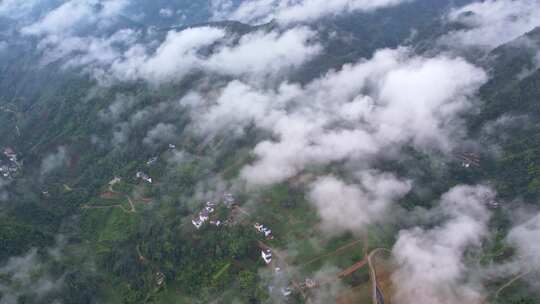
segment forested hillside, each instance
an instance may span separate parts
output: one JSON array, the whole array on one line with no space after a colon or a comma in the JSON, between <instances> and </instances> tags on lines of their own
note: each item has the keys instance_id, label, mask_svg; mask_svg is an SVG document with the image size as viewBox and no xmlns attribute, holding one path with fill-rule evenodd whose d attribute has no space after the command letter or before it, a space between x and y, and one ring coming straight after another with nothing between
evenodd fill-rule
<instances>
[{"instance_id":1,"label":"forested hillside","mask_svg":"<svg viewBox=\"0 0 540 304\"><path fill-rule=\"evenodd\" d=\"M0 2L0 275L0 304L25 303L422 303L538 303L540 165L540 6L536 0L390 1L318 0L286 1L214 1L6 0Z\"/></svg>"}]
</instances>

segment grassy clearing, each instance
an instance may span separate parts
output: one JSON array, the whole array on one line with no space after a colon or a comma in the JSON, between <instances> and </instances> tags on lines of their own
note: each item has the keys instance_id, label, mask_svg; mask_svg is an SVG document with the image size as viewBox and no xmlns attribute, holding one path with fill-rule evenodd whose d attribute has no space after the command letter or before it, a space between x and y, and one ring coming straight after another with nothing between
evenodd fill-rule
<instances>
[{"instance_id":1,"label":"grassy clearing","mask_svg":"<svg viewBox=\"0 0 540 304\"><path fill-rule=\"evenodd\" d=\"M134 213L127 213L119 208L110 208L106 209L88 209L84 212L81 225L83 232L87 239L98 242L111 241L118 241L126 239L134 231L137 226L138 220Z\"/></svg>"}]
</instances>

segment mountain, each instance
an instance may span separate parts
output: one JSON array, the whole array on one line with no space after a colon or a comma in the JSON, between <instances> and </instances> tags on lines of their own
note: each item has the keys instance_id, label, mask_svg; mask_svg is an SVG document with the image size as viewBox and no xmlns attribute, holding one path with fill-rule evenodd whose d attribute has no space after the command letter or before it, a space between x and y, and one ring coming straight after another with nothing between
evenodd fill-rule
<instances>
[{"instance_id":1,"label":"mountain","mask_svg":"<svg viewBox=\"0 0 540 304\"><path fill-rule=\"evenodd\" d=\"M540 298L536 277L539 269L540 181L538 130L540 88L540 7L536 1L408 0L355 1L341 0L148 1L134 0L34 0L26 2L0 1L0 240L0 303L449 303L536 303Z\"/></svg>"}]
</instances>

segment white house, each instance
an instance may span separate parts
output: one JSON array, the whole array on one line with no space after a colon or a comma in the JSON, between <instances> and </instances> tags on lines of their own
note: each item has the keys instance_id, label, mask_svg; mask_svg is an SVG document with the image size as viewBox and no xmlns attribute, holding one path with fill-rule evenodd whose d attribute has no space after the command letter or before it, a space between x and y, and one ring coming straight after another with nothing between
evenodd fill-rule
<instances>
[{"instance_id":1,"label":"white house","mask_svg":"<svg viewBox=\"0 0 540 304\"><path fill-rule=\"evenodd\" d=\"M292 293L292 289L289 287L284 287L280 289L281 293L284 297L287 297L291 295Z\"/></svg>"},{"instance_id":2,"label":"white house","mask_svg":"<svg viewBox=\"0 0 540 304\"><path fill-rule=\"evenodd\" d=\"M206 222L209 218L209 212L205 210L203 210L199 213L199 217L201 221Z\"/></svg>"},{"instance_id":3,"label":"white house","mask_svg":"<svg viewBox=\"0 0 540 304\"><path fill-rule=\"evenodd\" d=\"M152 178L151 178L146 174L142 172L140 172L140 171L136 173L136 177L141 179L149 183L152 183Z\"/></svg>"},{"instance_id":4,"label":"white house","mask_svg":"<svg viewBox=\"0 0 540 304\"><path fill-rule=\"evenodd\" d=\"M192 219L192 224L198 229L202 226L204 222L199 218L201 217Z\"/></svg>"},{"instance_id":5,"label":"white house","mask_svg":"<svg viewBox=\"0 0 540 304\"><path fill-rule=\"evenodd\" d=\"M149 159L146 163L146 164L150 166L151 165L152 165L157 162L158 158L159 157L153 157Z\"/></svg>"},{"instance_id":6,"label":"white house","mask_svg":"<svg viewBox=\"0 0 540 304\"><path fill-rule=\"evenodd\" d=\"M264 236L268 238L272 238L272 232L269 228L264 226L263 224L255 223L255 225L254 226L256 230L263 234L264 234Z\"/></svg>"},{"instance_id":7,"label":"white house","mask_svg":"<svg viewBox=\"0 0 540 304\"><path fill-rule=\"evenodd\" d=\"M261 251L261 255L266 264L269 264L272 260L272 253L270 249L266 249Z\"/></svg>"}]
</instances>

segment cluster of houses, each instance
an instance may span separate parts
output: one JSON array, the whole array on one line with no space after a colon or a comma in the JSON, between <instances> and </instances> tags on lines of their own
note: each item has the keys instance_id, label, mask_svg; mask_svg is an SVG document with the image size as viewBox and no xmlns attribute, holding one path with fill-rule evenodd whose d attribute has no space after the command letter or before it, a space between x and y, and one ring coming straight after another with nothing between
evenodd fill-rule
<instances>
[{"instance_id":1,"label":"cluster of houses","mask_svg":"<svg viewBox=\"0 0 540 304\"><path fill-rule=\"evenodd\" d=\"M265 237L269 239L273 239L272 230L262 224L258 223L256 223L255 222L254 227L258 232L262 233Z\"/></svg>"},{"instance_id":2,"label":"cluster of houses","mask_svg":"<svg viewBox=\"0 0 540 304\"><path fill-rule=\"evenodd\" d=\"M218 227L223 224L227 224L228 220L223 223L221 220L211 220L210 218L212 213L215 211L216 203L208 201L203 209L199 212L198 216L192 219L192 224L198 229L207 222L212 225ZM235 199L231 193L226 193L223 197L223 203L227 208L231 208L235 203Z\"/></svg>"},{"instance_id":3,"label":"cluster of houses","mask_svg":"<svg viewBox=\"0 0 540 304\"><path fill-rule=\"evenodd\" d=\"M196 216L193 220L192 218L192 223L198 230L204 223L208 222L212 225L219 227L222 224L220 220L210 220L210 216L215 210L215 208L216 204L212 202L206 202L206 204L204 208L199 213L197 218Z\"/></svg>"},{"instance_id":4,"label":"cluster of houses","mask_svg":"<svg viewBox=\"0 0 540 304\"><path fill-rule=\"evenodd\" d=\"M300 283L300 288L303 289L311 289L317 287L319 285L317 281L313 279L309 278L306 278L304 282Z\"/></svg>"},{"instance_id":5,"label":"cluster of houses","mask_svg":"<svg viewBox=\"0 0 540 304\"><path fill-rule=\"evenodd\" d=\"M165 282L165 278L166 278L164 273L162 272L157 272L155 275L156 281L156 285L159 287L163 286Z\"/></svg>"},{"instance_id":6,"label":"cluster of houses","mask_svg":"<svg viewBox=\"0 0 540 304\"><path fill-rule=\"evenodd\" d=\"M136 174L136 178L139 179L140 179L150 184L154 183L153 182L153 179L147 174L145 172L139 171ZM158 161L158 157L151 157L146 161L146 165L148 166L152 166L153 165Z\"/></svg>"},{"instance_id":7,"label":"cluster of houses","mask_svg":"<svg viewBox=\"0 0 540 304\"><path fill-rule=\"evenodd\" d=\"M454 154L457 159L461 162L462 167L467 168L475 167L479 167L480 165L480 156L477 154L470 152L455 152Z\"/></svg>"},{"instance_id":8,"label":"cluster of houses","mask_svg":"<svg viewBox=\"0 0 540 304\"><path fill-rule=\"evenodd\" d=\"M152 157L146 161L146 165L148 166L152 166L153 165L158 161L158 157Z\"/></svg>"},{"instance_id":9,"label":"cluster of houses","mask_svg":"<svg viewBox=\"0 0 540 304\"><path fill-rule=\"evenodd\" d=\"M151 177L150 177L145 173L140 171L136 173L136 178L141 179L146 182L151 184L153 182Z\"/></svg>"},{"instance_id":10,"label":"cluster of houses","mask_svg":"<svg viewBox=\"0 0 540 304\"><path fill-rule=\"evenodd\" d=\"M7 162L2 162L0 159L0 175L6 178L9 178L18 171L19 167L17 160L17 155L13 149L8 147L4 149L3 153L5 156L9 161Z\"/></svg>"}]
</instances>

